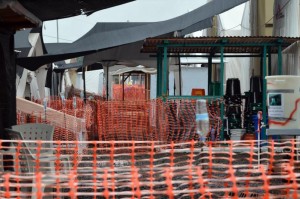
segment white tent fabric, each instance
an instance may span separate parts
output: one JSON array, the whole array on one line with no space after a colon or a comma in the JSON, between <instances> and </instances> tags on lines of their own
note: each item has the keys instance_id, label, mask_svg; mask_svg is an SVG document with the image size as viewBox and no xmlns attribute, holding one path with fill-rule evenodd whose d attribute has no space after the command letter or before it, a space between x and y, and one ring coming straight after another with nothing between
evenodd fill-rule
<instances>
[{"instance_id":1,"label":"white tent fabric","mask_svg":"<svg viewBox=\"0 0 300 199\"><path fill-rule=\"evenodd\" d=\"M298 37L300 32L299 28L300 28L299 24L295 20L299 20L299 4L300 4L299 0L275 0L274 5L274 19L273 17L274 22L273 35L276 36L297 37Z\"/></svg>"},{"instance_id":2,"label":"white tent fabric","mask_svg":"<svg viewBox=\"0 0 300 199\"><path fill-rule=\"evenodd\" d=\"M300 36L300 25L298 21L300 14L300 7L299 9L300 1L298 0L275 0L274 5L274 19L273 24L274 22L273 35L275 36L298 37ZM285 50L285 54L283 56L283 74L292 75L290 74L296 75L300 75L299 57L300 55L299 44L297 43ZM277 56L274 56L273 61L274 64L272 73L275 74L277 69L276 65Z\"/></svg>"},{"instance_id":3,"label":"white tent fabric","mask_svg":"<svg viewBox=\"0 0 300 199\"><path fill-rule=\"evenodd\" d=\"M294 74L299 75L300 73L300 67L299 63L300 57L300 41L296 42L287 48L283 51L283 66L286 66L285 72L287 74Z\"/></svg>"},{"instance_id":4,"label":"white tent fabric","mask_svg":"<svg viewBox=\"0 0 300 199\"><path fill-rule=\"evenodd\" d=\"M225 80L229 78L236 78L240 79L241 87L241 91L242 93L249 90L250 80L250 58L244 57L246 58L226 58L227 63L225 65ZM224 30L223 26L228 26L231 22L232 21L228 21L228 17L223 19L221 15L220 17L219 24L219 30L223 30L220 32L221 36L249 36L251 35L250 26L250 2L246 2L245 4L244 11L242 16L237 16L234 12L234 10L231 10L228 14L227 12L227 16L237 17L240 21L239 28L236 30L231 29L227 30ZM224 82L224 85L226 89L226 82Z\"/></svg>"}]
</instances>

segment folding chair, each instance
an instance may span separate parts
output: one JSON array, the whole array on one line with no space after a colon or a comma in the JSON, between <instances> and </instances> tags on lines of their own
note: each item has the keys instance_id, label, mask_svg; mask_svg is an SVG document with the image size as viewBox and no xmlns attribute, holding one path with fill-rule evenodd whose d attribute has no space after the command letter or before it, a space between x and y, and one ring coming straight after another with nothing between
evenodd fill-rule
<instances>
[{"instance_id":1,"label":"folding chair","mask_svg":"<svg viewBox=\"0 0 300 199\"><path fill-rule=\"evenodd\" d=\"M62 155L56 156L56 151L53 146L53 141L54 127L50 125L46 124L36 123L25 124L12 126L12 129L7 129L9 136L11 140L17 140L22 142L13 141L12 143L13 149L14 148L12 153L14 157L14 172L19 175L22 176L22 175L26 176L30 175L35 176L38 172L42 172L46 176L41 179L42 184L41 191L44 192L44 190L47 186L55 184L57 180L55 176L58 166L54 163L58 160L58 156L63 169L59 171L58 177L60 182L69 180L64 176L66 175L70 169L70 162L68 156ZM32 198L37 198L36 178L33 176L32 183ZM43 141L51 141L49 142L38 142L38 140Z\"/></svg>"}]
</instances>

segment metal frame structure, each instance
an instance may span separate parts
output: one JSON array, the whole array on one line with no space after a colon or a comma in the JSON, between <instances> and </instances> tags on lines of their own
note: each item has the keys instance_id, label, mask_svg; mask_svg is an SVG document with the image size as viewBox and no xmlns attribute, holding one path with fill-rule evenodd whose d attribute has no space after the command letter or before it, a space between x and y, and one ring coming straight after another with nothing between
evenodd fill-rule
<instances>
[{"instance_id":1,"label":"metal frame structure","mask_svg":"<svg viewBox=\"0 0 300 199\"><path fill-rule=\"evenodd\" d=\"M271 74L271 54L277 54L278 58L278 67L277 74L282 75L282 50L284 49L293 43L299 40L299 38L275 37L201 37L197 38L150 38L146 39L141 52L146 53L156 53L157 59L157 97L163 97L164 99L168 98L168 58L174 56L173 53L180 57L190 56L182 53L205 53L205 55L199 55L199 57L208 57L208 86L211 82L212 68L212 57L220 57L220 84L221 82L220 95L224 96L224 57L261 57L261 64L263 83L263 122L267 125L267 106L266 102L267 94L267 85L265 77ZM222 103L221 108L221 119L224 120L224 106ZM262 131L264 136L261 138L266 140L266 126L264 125ZM197 98L220 98L220 96L205 96ZM179 96L176 98L182 98L182 97L190 99L195 98L194 96ZM223 139L223 133L224 129L222 127L221 139ZM269 64L267 66L267 56Z\"/></svg>"}]
</instances>

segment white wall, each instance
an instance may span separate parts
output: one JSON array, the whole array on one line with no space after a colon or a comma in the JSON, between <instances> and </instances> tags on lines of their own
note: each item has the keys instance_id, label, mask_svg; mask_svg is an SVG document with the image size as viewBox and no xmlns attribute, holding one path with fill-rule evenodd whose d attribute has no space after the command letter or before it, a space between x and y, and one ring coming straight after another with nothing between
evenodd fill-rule
<instances>
[{"instance_id":1,"label":"white wall","mask_svg":"<svg viewBox=\"0 0 300 199\"><path fill-rule=\"evenodd\" d=\"M190 97L193 88L204 88L206 95L208 92L208 71L207 67L202 67L198 68L192 67L182 67L182 95L189 95ZM169 78L169 95L172 96L174 95L174 77L177 84L176 87L176 95L179 95L179 83L178 85L179 74L178 70L174 70L176 71L170 71ZM150 95L151 99L157 98L156 97L156 84L157 78L156 80L156 75L152 75L151 78L151 88Z\"/></svg>"}]
</instances>

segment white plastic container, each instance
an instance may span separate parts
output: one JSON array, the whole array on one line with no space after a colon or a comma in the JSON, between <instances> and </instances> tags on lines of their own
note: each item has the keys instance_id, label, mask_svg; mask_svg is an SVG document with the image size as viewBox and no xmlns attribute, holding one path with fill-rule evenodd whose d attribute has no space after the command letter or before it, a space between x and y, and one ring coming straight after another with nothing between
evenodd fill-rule
<instances>
[{"instance_id":1,"label":"white plastic container","mask_svg":"<svg viewBox=\"0 0 300 199\"><path fill-rule=\"evenodd\" d=\"M280 76L270 76L266 77L267 83L267 101L268 111L269 129L300 129L300 76L288 76L282 75Z\"/></svg>"},{"instance_id":2,"label":"white plastic container","mask_svg":"<svg viewBox=\"0 0 300 199\"><path fill-rule=\"evenodd\" d=\"M208 133L209 133L209 118L207 108L207 104L206 100L197 100L196 105L196 116L197 134L199 135L199 139L202 141L205 141L206 138Z\"/></svg>"},{"instance_id":3,"label":"white plastic container","mask_svg":"<svg viewBox=\"0 0 300 199\"><path fill-rule=\"evenodd\" d=\"M233 140L237 141L241 140L242 136L246 133L246 130L244 129L230 129L231 136L231 140Z\"/></svg>"}]
</instances>

